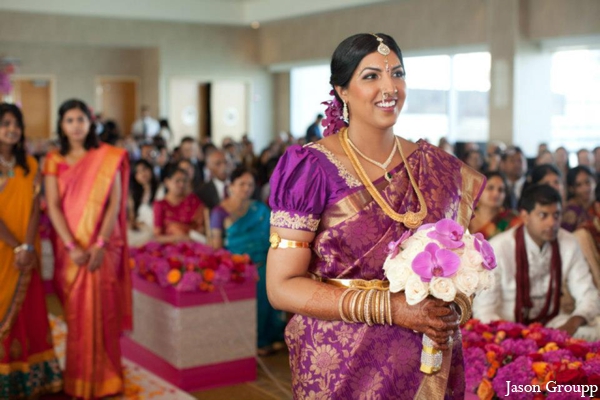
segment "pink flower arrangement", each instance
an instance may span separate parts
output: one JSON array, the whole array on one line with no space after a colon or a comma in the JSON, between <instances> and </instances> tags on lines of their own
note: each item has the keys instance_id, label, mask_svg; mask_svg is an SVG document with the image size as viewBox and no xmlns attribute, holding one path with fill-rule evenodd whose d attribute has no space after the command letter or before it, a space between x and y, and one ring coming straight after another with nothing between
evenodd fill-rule
<instances>
[{"instance_id":1,"label":"pink flower arrangement","mask_svg":"<svg viewBox=\"0 0 600 400\"><path fill-rule=\"evenodd\" d=\"M600 342L589 342L572 338L565 332L544 327L538 323L527 326L521 324L501 321L484 324L473 318L462 327L465 368L466 392L475 393L482 400L503 399L508 394L510 399L572 399L597 395L600 387ZM571 390L578 389L570 392L561 391L561 385L571 385ZM511 390L520 387L528 386L530 390L522 392Z\"/></svg>"},{"instance_id":2,"label":"pink flower arrangement","mask_svg":"<svg viewBox=\"0 0 600 400\"><path fill-rule=\"evenodd\" d=\"M216 286L231 282L241 283L248 279L257 279L256 269L248 255L237 255L223 249L215 250L201 243L189 242L174 244L162 244L151 242L141 247L130 249L130 266L138 275L151 282L156 282L162 287L173 287L178 291L184 292L203 291L212 292Z\"/></svg>"}]
</instances>

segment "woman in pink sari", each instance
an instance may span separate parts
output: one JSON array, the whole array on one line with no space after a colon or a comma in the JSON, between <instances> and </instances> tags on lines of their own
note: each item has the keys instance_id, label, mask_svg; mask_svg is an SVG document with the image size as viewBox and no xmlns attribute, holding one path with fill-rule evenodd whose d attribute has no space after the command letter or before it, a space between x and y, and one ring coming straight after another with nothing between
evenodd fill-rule
<instances>
[{"instance_id":1,"label":"woman in pink sari","mask_svg":"<svg viewBox=\"0 0 600 400\"><path fill-rule=\"evenodd\" d=\"M485 180L482 176L452 156L424 141L413 143L394 135L393 129L406 98L406 83L401 51L393 38L383 34L358 34L344 40L334 52L331 64L331 80L335 97L327 111L325 138L302 147L292 145L282 157L271 180L271 247L267 261L267 291L273 307L296 313L286 328L286 342L289 348L294 399L458 399L464 397L464 370L457 312L452 305L430 297L415 306L407 305L404 292L390 294L382 266L391 243L422 224L450 218L467 227ZM443 363L440 371L430 375L419 372L422 333L433 339L435 347L443 351Z\"/></svg>"},{"instance_id":2,"label":"woman in pink sari","mask_svg":"<svg viewBox=\"0 0 600 400\"><path fill-rule=\"evenodd\" d=\"M131 329L131 290L129 273L127 268L126 219L126 190L129 174L127 154L124 150L98 143L88 106L78 100L68 100L59 109L58 131L61 151L49 153L44 164L45 185L49 215L56 232L53 242L55 261L54 283L63 305L68 331L66 346L66 369L64 375L64 391L73 397L88 399L110 396L123 392L123 377L119 340L122 329Z\"/></svg>"}]
</instances>

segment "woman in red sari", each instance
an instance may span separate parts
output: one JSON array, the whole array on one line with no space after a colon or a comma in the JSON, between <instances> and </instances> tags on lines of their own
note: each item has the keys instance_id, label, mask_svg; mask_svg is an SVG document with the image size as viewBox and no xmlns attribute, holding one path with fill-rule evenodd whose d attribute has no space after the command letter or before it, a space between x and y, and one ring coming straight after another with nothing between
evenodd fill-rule
<instances>
[{"instance_id":1,"label":"woman in red sari","mask_svg":"<svg viewBox=\"0 0 600 400\"><path fill-rule=\"evenodd\" d=\"M128 160L125 151L105 144L99 146L88 107L80 100L68 100L59 109L58 131L60 142L60 151L48 154L44 168L48 212L56 232L53 242L55 261L54 283L59 297L63 303L68 330L66 349L65 392L74 397L88 399L109 396L122 392L124 386L119 340L122 329L131 329L131 285L127 268L126 221L126 190L129 173Z\"/></svg>"},{"instance_id":2,"label":"woman in red sari","mask_svg":"<svg viewBox=\"0 0 600 400\"><path fill-rule=\"evenodd\" d=\"M204 213L205 207L201 200L193 193L188 192L190 180L188 173L183 169L176 167L169 169L164 181L167 191L164 199L155 202L153 206L154 214L154 230L155 240L160 243L174 243L184 241L194 241L206 243L204 220Z\"/></svg>"},{"instance_id":3,"label":"woman in red sari","mask_svg":"<svg viewBox=\"0 0 600 400\"><path fill-rule=\"evenodd\" d=\"M474 213L474 217L470 222L469 227L470 233L480 233L488 240L494 236L521 223L520 219L516 211L510 209L510 199L507 195L507 185L505 177L500 172L492 171L484 174L487 180L485 188L482 193Z\"/></svg>"},{"instance_id":4,"label":"woman in red sari","mask_svg":"<svg viewBox=\"0 0 600 400\"><path fill-rule=\"evenodd\" d=\"M22 113L15 105L3 103L0 107L0 399L35 398L42 394L61 391L62 383L60 369L53 347L40 271L39 255L40 249L39 237L37 228L40 214L38 191L39 185L38 164L34 158L26 155L24 147L24 127Z\"/></svg>"}]
</instances>

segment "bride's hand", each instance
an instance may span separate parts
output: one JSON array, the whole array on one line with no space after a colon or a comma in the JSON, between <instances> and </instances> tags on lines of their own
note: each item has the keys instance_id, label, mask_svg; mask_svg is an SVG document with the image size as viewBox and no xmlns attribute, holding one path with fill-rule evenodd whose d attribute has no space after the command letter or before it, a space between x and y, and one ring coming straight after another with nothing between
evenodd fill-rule
<instances>
[{"instance_id":1,"label":"bride's hand","mask_svg":"<svg viewBox=\"0 0 600 400\"><path fill-rule=\"evenodd\" d=\"M392 294L392 302L393 324L401 326L425 334L435 342L435 347L441 350L445 350L449 348L449 340L459 328L459 316L449 303L442 300L430 297L413 306L407 304L404 293Z\"/></svg>"}]
</instances>

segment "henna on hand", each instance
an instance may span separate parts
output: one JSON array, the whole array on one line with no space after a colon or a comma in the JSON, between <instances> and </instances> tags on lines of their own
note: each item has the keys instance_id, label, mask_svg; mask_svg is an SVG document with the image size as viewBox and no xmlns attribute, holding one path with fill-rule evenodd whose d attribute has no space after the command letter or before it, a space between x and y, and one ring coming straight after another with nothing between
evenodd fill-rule
<instances>
[{"instance_id":1,"label":"henna on hand","mask_svg":"<svg viewBox=\"0 0 600 400\"><path fill-rule=\"evenodd\" d=\"M425 334L434 341L437 349L444 350L448 349L450 345L449 340L459 328L459 316L449 303L439 299L429 297L417 304L412 306L407 304L404 293L392 294L392 299L393 321L395 325L401 326Z\"/></svg>"}]
</instances>

